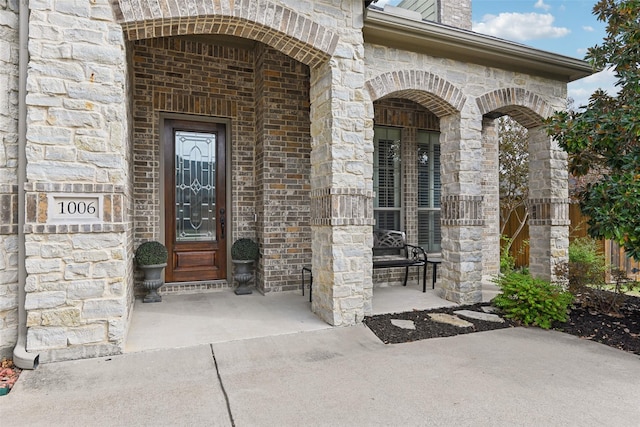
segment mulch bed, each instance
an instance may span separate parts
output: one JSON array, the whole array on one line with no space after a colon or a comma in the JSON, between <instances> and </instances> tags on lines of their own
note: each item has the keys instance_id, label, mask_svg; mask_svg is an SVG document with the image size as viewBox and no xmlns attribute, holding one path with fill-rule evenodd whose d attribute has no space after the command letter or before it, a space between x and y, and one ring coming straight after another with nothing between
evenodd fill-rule
<instances>
[{"instance_id":1,"label":"mulch bed","mask_svg":"<svg viewBox=\"0 0 640 427\"><path fill-rule=\"evenodd\" d=\"M434 321L429 318L428 313L440 313L453 314L453 311L464 310L482 311L482 306L490 306L489 302L472 305L378 315L366 317L363 321L383 343L390 344L402 343L432 338L443 337L519 326L517 322L506 319L504 323L497 323L472 319L461 316L466 321L473 323L472 327L462 328ZM624 296L624 300L617 313L609 314L600 313L577 305L572 306L567 323L554 323L554 329L563 332L602 343L609 346L640 355L640 297ZM390 319L410 320L414 322L416 329L412 330L401 328L393 325Z\"/></svg>"},{"instance_id":2,"label":"mulch bed","mask_svg":"<svg viewBox=\"0 0 640 427\"><path fill-rule=\"evenodd\" d=\"M5 395L9 392L14 385L18 379L21 370L14 365L12 360L8 359L3 359L0 364L0 396Z\"/></svg>"}]
</instances>

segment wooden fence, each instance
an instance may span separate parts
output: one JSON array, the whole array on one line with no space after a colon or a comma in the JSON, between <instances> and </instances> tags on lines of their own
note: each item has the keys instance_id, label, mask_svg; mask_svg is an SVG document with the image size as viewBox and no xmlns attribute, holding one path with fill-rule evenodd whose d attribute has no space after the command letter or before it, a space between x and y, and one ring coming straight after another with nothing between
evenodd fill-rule
<instances>
[{"instance_id":1,"label":"wooden fence","mask_svg":"<svg viewBox=\"0 0 640 427\"><path fill-rule=\"evenodd\" d=\"M640 262L627 257L623 249L613 242L608 240L600 240L600 249L605 255L605 259L612 267L616 267L627 272L627 276L636 280L640 280ZM529 237L529 231L528 224L525 224L522 230L514 240L510 250L511 254L515 259L517 267L528 266L529 262L529 245L527 244ZM569 208L570 226L570 241L582 237L587 237L587 218L582 213L578 204L570 204ZM516 215L512 215L504 228L504 235L508 236L512 236L519 226ZM521 219L524 214L524 209L522 206L518 213Z\"/></svg>"}]
</instances>

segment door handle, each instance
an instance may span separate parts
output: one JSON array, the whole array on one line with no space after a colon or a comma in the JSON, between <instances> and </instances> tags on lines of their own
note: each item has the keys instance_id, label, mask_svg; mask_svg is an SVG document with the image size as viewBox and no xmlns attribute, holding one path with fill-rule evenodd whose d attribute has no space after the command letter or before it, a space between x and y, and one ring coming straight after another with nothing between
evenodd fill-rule
<instances>
[{"instance_id":1,"label":"door handle","mask_svg":"<svg viewBox=\"0 0 640 427\"><path fill-rule=\"evenodd\" d=\"M222 208L220 210L220 220L221 234L220 238L223 239L224 239L225 235L225 210L226 209Z\"/></svg>"}]
</instances>

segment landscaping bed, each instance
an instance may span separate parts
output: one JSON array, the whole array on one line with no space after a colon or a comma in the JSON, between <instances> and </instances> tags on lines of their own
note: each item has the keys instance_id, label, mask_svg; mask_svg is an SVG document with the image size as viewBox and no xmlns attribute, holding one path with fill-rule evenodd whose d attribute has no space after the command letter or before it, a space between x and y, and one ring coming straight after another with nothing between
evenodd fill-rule
<instances>
[{"instance_id":1,"label":"landscaping bed","mask_svg":"<svg viewBox=\"0 0 640 427\"><path fill-rule=\"evenodd\" d=\"M504 323L489 322L462 317L474 325L470 327L459 327L434 321L430 318L428 314L438 313L451 314L455 311L464 310L482 311L482 307L491 305L486 303L472 305L406 312L393 314L385 314L365 317L364 322L382 342L389 344L402 343L431 338L447 337L456 335L519 326L516 322L505 319ZM571 307L567 322L563 323L554 322L553 329L583 338L599 342L612 347L640 355L640 297L624 295L617 313L610 313L606 314L594 311L576 304ZM414 323L415 329L407 329L395 326L391 323L391 319L410 320Z\"/></svg>"}]
</instances>

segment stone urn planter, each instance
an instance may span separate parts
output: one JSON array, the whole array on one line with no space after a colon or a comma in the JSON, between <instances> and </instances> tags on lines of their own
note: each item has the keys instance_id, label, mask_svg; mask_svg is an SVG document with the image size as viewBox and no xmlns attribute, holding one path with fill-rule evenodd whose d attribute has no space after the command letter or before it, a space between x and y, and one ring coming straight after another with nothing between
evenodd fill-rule
<instances>
[{"instance_id":1,"label":"stone urn planter","mask_svg":"<svg viewBox=\"0 0 640 427\"><path fill-rule=\"evenodd\" d=\"M150 241L140 245L136 251L135 260L138 266L144 273L143 286L148 293L143 299L143 303L162 302L162 297L158 294L158 290L164 283L164 279L162 273L167 264L168 253L166 248L162 243L155 241Z\"/></svg>"},{"instance_id":2,"label":"stone urn planter","mask_svg":"<svg viewBox=\"0 0 640 427\"><path fill-rule=\"evenodd\" d=\"M256 242L248 238L242 238L235 241L231 249L231 256L234 267L234 280L238 285L234 291L236 295L243 295L250 294L253 292L249 287L248 283L254 279L254 264L259 256L259 248Z\"/></svg>"}]
</instances>

